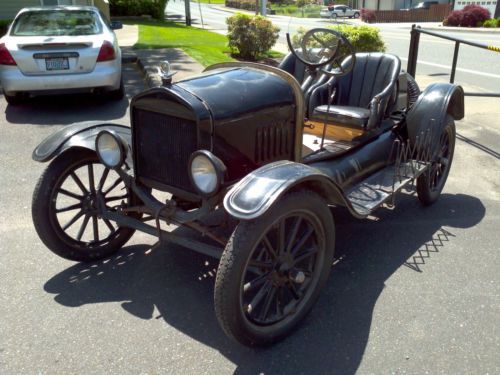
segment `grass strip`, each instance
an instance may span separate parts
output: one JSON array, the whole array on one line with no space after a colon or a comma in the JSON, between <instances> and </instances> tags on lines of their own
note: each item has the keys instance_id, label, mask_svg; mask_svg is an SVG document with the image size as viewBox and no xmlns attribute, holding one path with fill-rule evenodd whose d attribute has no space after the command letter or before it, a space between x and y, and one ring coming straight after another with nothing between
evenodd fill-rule
<instances>
[{"instance_id":1,"label":"grass strip","mask_svg":"<svg viewBox=\"0 0 500 375\"><path fill-rule=\"evenodd\" d=\"M204 66L208 66L218 62L236 61L229 56L230 51L227 45L227 40L226 36L205 30L193 27L189 27L172 22L146 21L139 22L139 37L138 41L133 47L137 49L176 48L181 49Z\"/></svg>"}]
</instances>

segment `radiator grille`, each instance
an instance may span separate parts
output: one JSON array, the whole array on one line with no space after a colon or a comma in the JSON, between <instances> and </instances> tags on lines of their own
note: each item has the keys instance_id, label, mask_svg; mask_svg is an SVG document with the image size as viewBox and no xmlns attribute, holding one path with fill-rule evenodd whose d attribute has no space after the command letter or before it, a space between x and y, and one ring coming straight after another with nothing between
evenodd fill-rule
<instances>
[{"instance_id":1,"label":"radiator grille","mask_svg":"<svg viewBox=\"0 0 500 375\"><path fill-rule=\"evenodd\" d=\"M163 184L189 191L194 192L188 174L188 164L190 156L197 148L197 131L196 122L153 112L146 111L136 108L134 112L133 132L134 140L134 152L136 171L136 176L150 179Z\"/></svg>"}]
</instances>

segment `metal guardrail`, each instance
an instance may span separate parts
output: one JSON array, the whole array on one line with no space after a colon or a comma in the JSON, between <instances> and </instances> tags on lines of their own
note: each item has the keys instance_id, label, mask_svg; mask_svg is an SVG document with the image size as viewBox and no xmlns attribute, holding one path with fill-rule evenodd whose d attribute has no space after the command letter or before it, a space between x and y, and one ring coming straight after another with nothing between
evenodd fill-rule
<instances>
[{"instance_id":1,"label":"metal guardrail","mask_svg":"<svg viewBox=\"0 0 500 375\"><path fill-rule=\"evenodd\" d=\"M464 44L479 48L496 52L500 52L500 47L492 46L464 39L452 37L444 34L423 29L420 26L412 25L409 51L407 68L407 72L415 78L420 38L420 34L425 34L455 42L455 45L450 77L450 83L454 83L459 50L460 44ZM485 96L500 97L500 93L466 93L466 95L473 96Z\"/></svg>"}]
</instances>

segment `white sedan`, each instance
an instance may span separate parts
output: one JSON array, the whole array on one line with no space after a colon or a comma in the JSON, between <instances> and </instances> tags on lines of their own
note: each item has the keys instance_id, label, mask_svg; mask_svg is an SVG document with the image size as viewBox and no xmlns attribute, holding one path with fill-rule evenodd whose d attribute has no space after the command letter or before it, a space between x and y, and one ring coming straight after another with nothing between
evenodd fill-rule
<instances>
[{"instance_id":1,"label":"white sedan","mask_svg":"<svg viewBox=\"0 0 500 375\"><path fill-rule=\"evenodd\" d=\"M361 13L360 10L351 8L351 7L344 5L333 5L335 6L323 7L320 12L320 16L323 18L333 18L342 17L355 18L359 18Z\"/></svg>"},{"instance_id":2,"label":"white sedan","mask_svg":"<svg viewBox=\"0 0 500 375\"><path fill-rule=\"evenodd\" d=\"M121 99L124 94L121 66L121 52L115 35L112 29L121 28L121 23L108 23L97 8L88 6L47 7L25 8L18 13L5 36L0 39L0 82L7 102L13 105L18 104L30 95L37 95L73 92L105 92L115 99Z\"/></svg>"}]
</instances>

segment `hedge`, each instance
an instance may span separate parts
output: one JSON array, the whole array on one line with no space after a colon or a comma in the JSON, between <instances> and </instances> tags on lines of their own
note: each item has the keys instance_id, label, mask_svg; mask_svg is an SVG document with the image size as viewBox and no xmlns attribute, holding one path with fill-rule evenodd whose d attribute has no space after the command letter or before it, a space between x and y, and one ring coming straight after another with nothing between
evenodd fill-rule
<instances>
[{"instance_id":1,"label":"hedge","mask_svg":"<svg viewBox=\"0 0 500 375\"><path fill-rule=\"evenodd\" d=\"M161 20L165 19L164 18L165 7L168 0L110 0L110 12L111 16L115 17L124 16L135 16L150 15L154 18Z\"/></svg>"}]
</instances>

